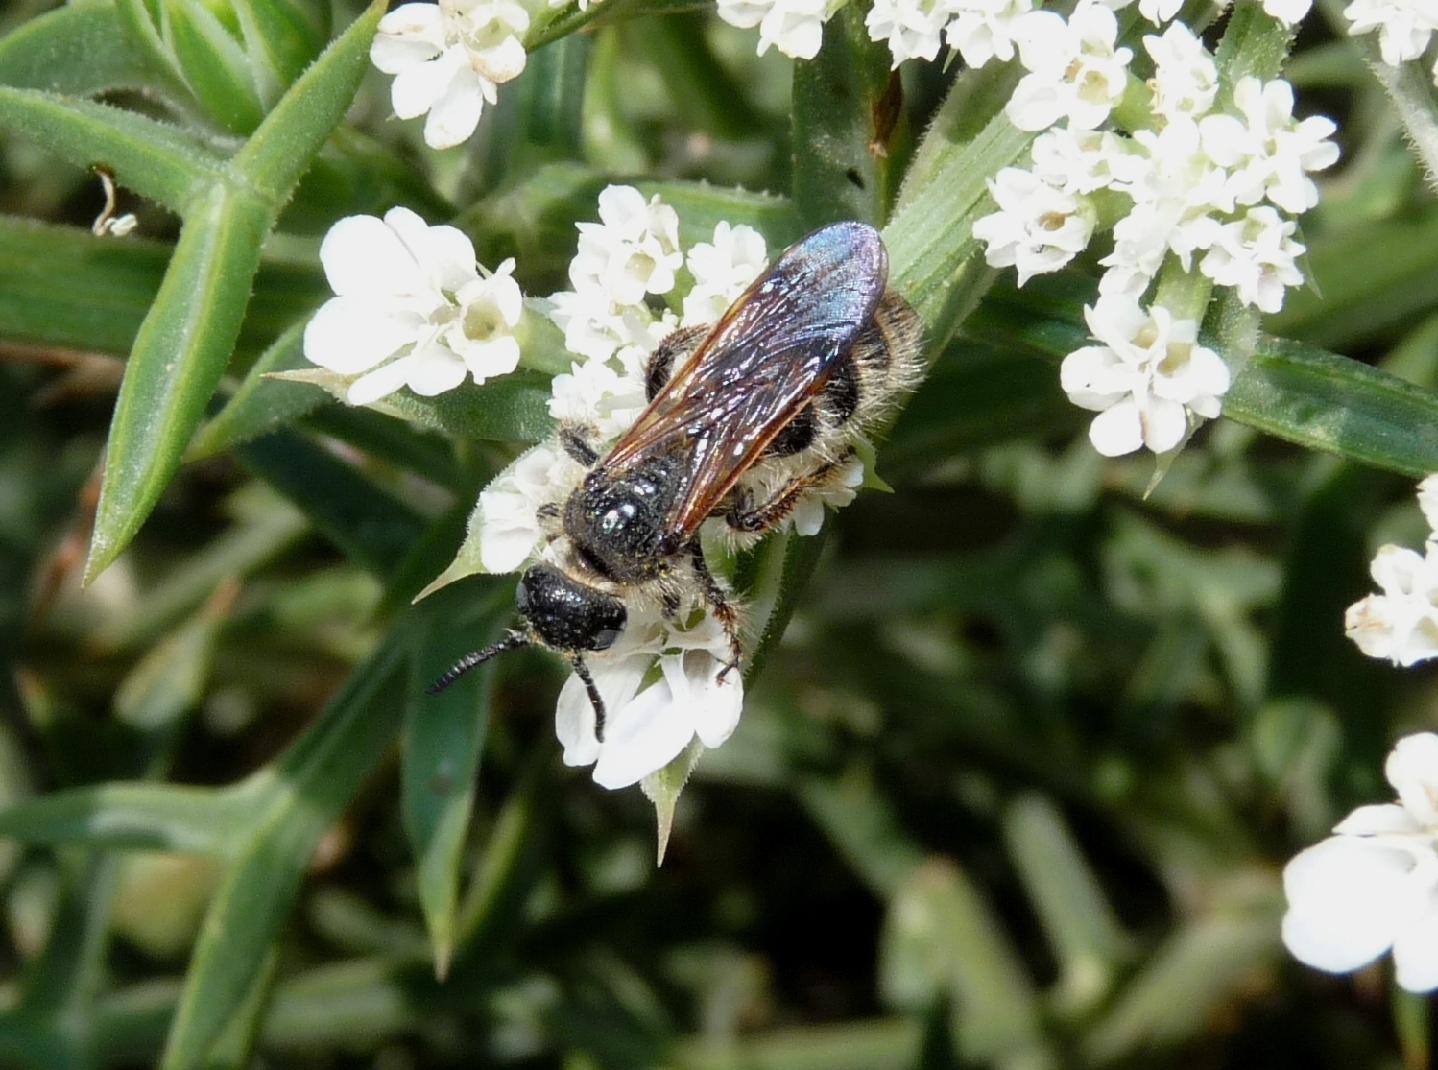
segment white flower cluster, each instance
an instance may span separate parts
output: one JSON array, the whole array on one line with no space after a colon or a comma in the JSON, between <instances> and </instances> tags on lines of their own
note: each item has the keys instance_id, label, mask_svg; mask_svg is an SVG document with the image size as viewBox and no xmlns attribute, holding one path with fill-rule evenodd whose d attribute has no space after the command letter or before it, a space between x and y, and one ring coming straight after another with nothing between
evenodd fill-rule
<instances>
[{"instance_id":1,"label":"white flower cluster","mask_svg":"<svg viewBox=\"0 0 1438 1070\"><path fill-rule=\"evenodd\" d=\"M319 366L352 378L345 396L351 405L366 405L406 387L427 397L451 390L472 376L476 383L515 370L521 351L515 333L523 312L523 295L512 276L513 260L507 260L491 273L478 267L472 243L462 231L450 226L429 226L409 208L395 207L382 218L356 215L339 220L325 235L319 257L334 294L305 326L303 347L306 358Z\"/></svg>"},{"instance_id":2,"label":"white flower cluster","mask_svg":"<svg viewBox=\"0 0 1438 1070\"><path fill-rule=\"evenodd\" d=\"M818 53L822 40L823 25L836 7L828 0L717 0L717 14L722 20L741 29L759 28L757 54L764 55L772 46L791 58L812 59Z\"/></svg>"},{"instance_id":3,"label":"white flower cluster","mask_svg":"<svg viewBox=\"0 0 1438 1070\"><path fill-rule=\"evenodd\" d=\"M1310 175L1335 163L1334 124L1326 118L1295 119L1292 87L1282 80L1239 79L1222 108L1218 68L1207 46L1179 21L1141 39L1151 78L1139 84L1134 51L1118 45L1117 3L1081 0L1067 19L1052 11L1034 11L1016 20L1011 37L1025 72L1005 110L1019 129L1037 132L1029 167L1004 167L987 183L997 209L972 227L991 267L1015 267L1020 286L1037 274L1059 270L1089 246L1100 223L1100 197L1112 224L1112 249L1101 259L1100 304L1089 311L1090 326L1102 346L1080 349L1065 362L1064 386L1075 403L1104 411L1090 429L1095 446L1107 454L1126 453L1143 445L1158 453L1181 444L1196 419L1216 416L1229 376L1214 353L1193 343L1202 309L1144 308L1144 296L1167 264L1233 289L1242 302L1269 313L1280 309L1286 288L1302 283L1295 217L1317 204L1318 190ZM1140 0L1140 12L1152 22L1171 18L1179 5L1168 0ZM1288 22L1306 14L1308 2L1272 1L1267 10ZM1127 131L1116 129L1114 111L1122 102Z\"/></svg>"},{"instance_id":4,"label":"white flower cluster","mask_svg":"<svg viewBox=\"0 0 1438 1070\"><path fill-rule=\"evenodd\" d=\"M1384 63L1396 67L1405 62L1419 60L1427 49L1432 35L1438 31L1438 4L1431 0L1353 0L1343 11L1349 23L1348 32L1351 37L1375 32L1379 33L1379 52ZM1438 85L1438 57L1436 57L1431 76Z\"/></svg>"},{"instance_id":5,"label":"white flower cluster","mask_svg":"<svg viewBox=\"0 0 1438 1070\"><path fill-rule=\"evenodd\" d=\"M1423 553L1388 543L1379 549L1371 565L1371 575L1383 593L1368 596L1348 608L1345 621L1347 634L1367 656L1386 659L1399 666L1409 666L1438 656L1438 474L1428 476L1419 486L1418 500L1430 530Z\"/></svg>"},{"instance_id":6,"label":"white flower cluster","mask_svg":"<svg viewBox=\"0 0 1438 1070\"><path fill-rule=\"evenodd\" d=\"M1102 190L1122 195L1127 211L1113 227L1113 249L1105 258L1100 293L1140 297L1169 258L1188 270L1193 264L1218 285L1233 287L1244 302L1271 313L1281 306L1284 290L1303 281L1295 260L1303 251L1292 218L1316 204L1318 193L1309 173L1331 166L1337 159L1333 122L1321 117L1295 120L1291 85L1244 76L1233 89L1231 110L1213 111L1219 88L1217 68L1205 45L1180 22L1170 23L1162 34L1145 36L1142 44L1153 66L1147 124L1127 135L1101 128L1131 88L1130 50L1116 46L1117 23L1110 9L1092 0L1083 0L1067 21L1053 12L1035 12L1020 26L1019 55L1027 71L1005 111L1020 129L1043 131L1033 145L1031 169L1005 168L989 182L998 210L975 224L974 235L986 243L986 258L993 267L1016 266L1021 284L1035 273L1058 270L1089 244L1096 224L1092 195Z\"/></svg>"},{"instance_id":7,"label":"white flower cluster","mask_svg":"<svg viewBox=\"0 0 1438 1070\"><path fill-rule=\"evenodd\" d=\"M1193 420L1218 416L1221 396L1230 388L1230 369L1214 351L1197 344L1197 323L1192 320L1175 320L1167 308L1156 305L1144 312L1130 296L1106 296L1084 311L1091 330L1100 345L1084 347L1067 355L1061 367L1061 384L1071 401L1083 408L1101 412L1090 424L1090 439L1099 454L1118 457L1145 446L1157 454L1172 450L1184 442Z\"/></svg>"},{"instance_id":8,"label":"white flower cluster","mask_svg":"<svg viewBox=\"0 0 1438 1070\"><path fill-rule=\"evenodd\" d=\"M1395 803L1360 806L1334 828L1334 835L1297 855L1284 869L1283 884L1289 906L1282 923L1282 939L1294 957L1311 966L1337 974L1356 970L1392 950L1398 984L1414 993L1438 989L1438 734L1422 733L1400 739L1386 760L1385 773L1399 797Z\"/></svg>"},{"instance_id":9,"label":"white flower cluster","mask_svg":"<svg viewBox=\"0 0 1438 1070\"><path fill-rule=\"evenodd\" d=\"M531 23L526 9L514 0L441 0L437 3L405 3L380 19L370 54L374 66L395 77L390 93L395 114L403 120L427 114L423 139L436 150L454 147L467 140L477 127L485 105L497 101L497 86L517 78L526 66L526 54L521 38Z\"/></svg>"}]
</instances>

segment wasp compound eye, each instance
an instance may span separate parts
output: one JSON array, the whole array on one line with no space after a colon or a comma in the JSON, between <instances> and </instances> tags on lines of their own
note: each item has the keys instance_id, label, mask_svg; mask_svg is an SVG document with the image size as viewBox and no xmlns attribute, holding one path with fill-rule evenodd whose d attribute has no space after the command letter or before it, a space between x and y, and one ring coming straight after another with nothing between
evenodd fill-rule
<instances>
[{"instance_id":1,"label":"wasp compound eye","mask_svg":"<svg viewBox=\"0 0 1438 1070\"><path fill-rule=\"evenodd\" d=\"M541 565L532 568L524 574L516 590L516 601L519 612L548 647L565 652L602 651L612 646L625 626L628 613L619 599L600 590L578 582L553 567Z\"/></svg>"}]
</instances>

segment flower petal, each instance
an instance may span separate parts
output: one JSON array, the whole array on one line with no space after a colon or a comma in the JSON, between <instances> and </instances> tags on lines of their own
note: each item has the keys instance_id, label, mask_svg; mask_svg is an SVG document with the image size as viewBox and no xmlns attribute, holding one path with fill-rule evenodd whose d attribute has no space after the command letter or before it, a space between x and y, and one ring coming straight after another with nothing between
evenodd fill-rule
<instances>
[{"instance_id":1,"label":"flower petal","mask_svg":"<svg viewBox=\"0 0 1438 1070\"><path fill-rule=\"evenodd\" d=\"M455 147L470 137L477 127L487 98L492 96L492 88L488 90L480 76L471 72L462 72L432 106L424 128L424 139L431 148L440 149Z\"/></svg>"},{"instance_id":2,"label":"flower petal","mask_svg":"<svg viewBox=\"0 0 1438 1070\"><path fill-rule=\"evenodd\" d=\"M406 69L397 74L391 88L391 101L396 115L402 119L411 119L431 110L447 92L464 64L462 49L450 48L436 58Z\"/></svg>"},{"instance_id":3,"label":"flower petal","mask_svg":"<svg viewBox=\"0 0 1438 1070\"><path fill-rule=\"evenodd\" d=\"M356 374L367 370L415 341L423 323L418 316L388 307L374 301L343 297L336 297L326 301L306 325L304 332L304 351L306 359L319 366L344 374Z\"/></svg>"},{"instance_id":4,"label":"flower petal","mask_svg":"<svg viewBox=\"0 0 1438 1070\"><path fill-rule=\"evenodd\" d=\"M342 218L329 229L320 246L320 260L331 288L339 296L367 297L416 294L424 288L424 278L414 258L395 232L381 220L372 216L359 215Z\"/></svg>"},{"instance_id":5,"label":"flower petal","mask_svg":"<svg viewBox=\"0 0 1438 1070\"><path fill-rule=\"evenodd\" d=\"M1403 925L1415 916L1414 888L1410 879L1414 863L1408 852L1368 839L1333 837L1301 852L1284 868L1283 881L1289 907L1282 924L1282 940L1293 955L1304 963L1331 972L1346 972L1359 968L1387 951Z\"/></svg>"},{"instance_id":6,"label":"flower petal","mask_svg":"<svg viewBox=\"0 0 1438 1070\"><path fill-rule=\"evenodd\" d=\"M1125 398L1093 419L1089 428L1089 437L1096 450L1104 456L1112 457L1124 455L1138 450L1143 445L1143 428L1137 404L1132 398Z\"/></svg>"},{"instance_id":7,"label":"flower petal","mask_svg":"<svg viewBox=\"0 0 1438 1070\"><path fill-rule=\"evenodd\" d=\"M562 688L556 708L556 735L563 748L563 760L567 766L589 765L599 758L602 746L595 737L595 714L586 689L577 675L571 674ZM630 704L652 660L647 654L623 658L589 658L586 663L612 720L613 715Z\"/></svg>"},{"instance_id":8,"label":"flower petal","mask_svg":"<svg viewBox=\"0 0 1438 1070\"><path fill-rule=\"evenodd\" d=\"M349 387L346 397L347 403L353 406L366 405L383 398L401 389L405 384L409 371L407 365L410 357L401 357L378 367L355 380Z\"/></svg>"},{"instance_id":9,"label":"flower petal","mask_svg":"<svg viewBox=\"0 0 1438 1070\"><path fill-rule=\"evenodd\" d=\"M417 351L404 359L406 364L407 384L416 394L428 397L437 395L458 387L466 379L467 369L463 360L456 354L442 345L434 344Z\"/></svg>"},{"instance_id":10,"label":"flower petal","mask_svg":"<svg viewBox=\"0 0 1438 1070\"><path fill-rule=\"evenodd\" d=\"M1401 805L1391 803L1360 806L1334 827L1333 831L1337 834L1352 836L1375 836L1387 834L1413 834L1423 829Z\"/></svg>"},{"instance_id":11,"label":"flower petal","mask_svg":"<svg viewBox=\"0 0 1438 1070\"><path fill-rule=\"evenodd\" d=\"M653 684L616 712L612 711L604 742L593 772L595 782L610 790L629 786L664 767L683 750L694 736L694 727L666 678Z\"/></svg>"},{"instance_id":12,"label":"flower petal","mask_svg":"<svg viewBox=\"0 0 1438 1070\"><path fill-rule=\"evenodd\" d=\"M1429 907L1421 916L1401 931L1394 943L1393 952L1397 980L1400 986L1411 992L1426 993L1438 988L1438 901L1430 900Z\"/></svg>"}]
</instances>

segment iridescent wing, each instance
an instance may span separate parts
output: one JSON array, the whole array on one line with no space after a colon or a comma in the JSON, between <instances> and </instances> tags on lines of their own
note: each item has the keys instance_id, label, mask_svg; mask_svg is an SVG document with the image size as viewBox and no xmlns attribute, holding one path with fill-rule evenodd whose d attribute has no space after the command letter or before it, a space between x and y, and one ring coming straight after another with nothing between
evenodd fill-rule
<instances>
[{"instance_id":1,"label":"iridescent wing","mask_svg":"<svg viewBox=\"0 0 1438 1070\"><path fill-rule=\"evenodd\" d=\"M735 302L705 340L600 463L599 469L616 473L660 452L684 458L682 485L664 526L671 541L691 536L767 446L825 384L837 360L845 354L873 314L887 282L887 256L877 230L865 224L850 221L818 229L791 247Z\"/></svg>"}]
</instances>

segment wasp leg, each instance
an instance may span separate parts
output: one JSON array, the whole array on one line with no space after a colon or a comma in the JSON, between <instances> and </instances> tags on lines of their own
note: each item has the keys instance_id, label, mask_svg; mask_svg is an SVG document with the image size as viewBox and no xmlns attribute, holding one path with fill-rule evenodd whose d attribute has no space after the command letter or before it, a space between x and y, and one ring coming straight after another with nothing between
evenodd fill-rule
<instances>
[{"instance_id":1,"label":"wasp leg","mask_svg":"<svg viewBox=\"0 0 1438 1070\"><path fill-rule=\"evenodd\" d=\"M722 626L730 647L731 659L720 671L718 679L722 681L729 671L738 667L742 657L738 628L738 612L728 594L709 570L699 539L695 537L688 546L693 568L708 607Z\"/></svg>"},{"instance_id":2,"label":"wasp leg","mask_svg":"<svg viewBox=\"0 0 1438 1070\"><path fill-rule=\"evenodd\" d=\"M649 358L645 371L646 401L653 401L668 382L677 366L689 357L712 329L712 325L699 325L676 330L661 341Z\"/></svg>"},{"instance_id":3,"label":"wasp leg","mask_svg":"<svg viewBox=\"0 0 1438 1070\"><path fill-rule=\"evenodd\" d=\"M584 685L595 714L595 736L597 741L603 743L607 718L605 704L583 658L578 655L571 659L572 668Z\"/></svg>"},{"instance_id":4,"label":"wasp leg","mask_svg":"<svg viewBox=\"0 0 1438 1070\"><path fill-rule=\"evenodd\" d=\"M560 445L569 456L579 463L587 467L591 466L597 461L599 456L598 452L590 443L586 434L578 427L570 425L561 428L559 435Z\"/></svg>"},{"instance_id":5,"label":"wasp leg","mask_svg":"<svg viewBox=\"0 0 1438 1070\"><path fill-rule=\"evenodd\" d=\"M853 456L852 451L833 461L827 462L796 478L762 505L755 507L745 498L741 498L723 515L730 528L748 534L767 532L784 520L794 508L802 494L811 489L822 486Z\"/></svg>"}]
</instances>

